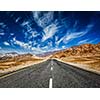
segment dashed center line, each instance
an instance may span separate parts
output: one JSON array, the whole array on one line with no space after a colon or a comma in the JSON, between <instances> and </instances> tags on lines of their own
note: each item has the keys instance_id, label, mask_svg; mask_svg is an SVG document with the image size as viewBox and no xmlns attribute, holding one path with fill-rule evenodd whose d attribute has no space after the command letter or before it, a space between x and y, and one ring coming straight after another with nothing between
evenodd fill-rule
<instances>
[{"instance_id":1,"label":"dashed center line","mask_svg":"<svg viewBox=\"0 0 100 100\"><path fill-rule=\"evenodd\" d=\"M53 69L53 67L51 67L51 72Z\"/></svg>"},{"instance_id":2,"label":"dashed center line","mask_svg":"<svg viewBox=\"0 0 100 100\"><path fill-rule=\"evenodd\" d=\"M49 83L49 88L52 88L53 86L53 80L54 79L50 78ZM49 70L53 71L53 61L51 61L51 69Z\"/></svg>"},{"instance_id":3,"label":"dashed center line","mask_svg":"<svg viewBox=\"0 0 100 100\"><path fill-rule=\"evenodd\" d=\"M53 66L53 62L51 62L52 67Z\"/></svg>"},{"instance_id":4,"label":"dashed center line","mask_svg":"<svg viewBox=\"0 0 100 100\"><path fill-rule=\"evenodd\" d=\"M53 82L52 78L50 78L49 83L49 88L52 88L52 80Z\"/></svg>"}]
</instances>

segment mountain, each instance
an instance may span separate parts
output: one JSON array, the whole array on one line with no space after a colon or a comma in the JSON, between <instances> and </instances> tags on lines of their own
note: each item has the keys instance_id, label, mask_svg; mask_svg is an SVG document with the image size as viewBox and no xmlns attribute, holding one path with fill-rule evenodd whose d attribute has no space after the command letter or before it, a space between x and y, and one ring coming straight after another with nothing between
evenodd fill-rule
<instances>
[{"instance_id":1,"label":"mountain","mask_svg":"<svg viewBox=\"0 0 100 100\"><path fill-rule=\"evenodd\" d=\"M55 53L54 53L52 57L55 58L60 58L70 56L87 56L100 55L100 43L96 44L83 44L79 46L74 46L70 48L60 51L59 51Z\"/></svg>"},{"instance_id":2,"label":"mountain","mask_svg":"<svg viewBox=\"0 0 100 100\"><path fill-rule=\"evenodd\" d=\"M50 52L46 52L41 54L37 54L36 56L41 57L46 57L52 55L57 52L59 51L52 51Z\"/></svg>"},{"instance_id":3,"label":"mountain","mask_svg":"<svg viewBox=\"0 0 100 100\"><path fill-rule=\"evenodd\" d=\"M0 57L14 57L20 55L18 53L14 52L11 52L7 53L2 53L4 54L0 53Z\"/></svg>"},{"instance_id":4,"label":"mountain","mask_svg":"<svg viewBox=\"0 0 100 100\"><path fill-rule=\"evenodd\" d=\"M11 52L9 53L5 53L5 56L12 57L18 56L19 54L15 52Z\"/></svg>"},{"instance_id":5,"label":"mountain","mask_svg":"<svg viewBox=\"0 0 100 100\"><path fill-rule=\"evenodd\" d=\"M14 52L11 52L7 53L2 53L4 54L0 53L0 60L4 60L8 59L13 58L19 55L18 53Z\"/></svg>"}]
</instances>

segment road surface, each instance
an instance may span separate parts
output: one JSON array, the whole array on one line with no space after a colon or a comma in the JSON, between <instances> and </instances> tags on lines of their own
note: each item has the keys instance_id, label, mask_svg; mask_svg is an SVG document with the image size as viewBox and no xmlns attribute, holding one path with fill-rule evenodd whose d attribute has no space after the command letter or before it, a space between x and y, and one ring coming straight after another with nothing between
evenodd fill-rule
<instances>
[{"instance_id":1,"label":"road surface","mask_svg":"<svg viewBox=\"0 0 100 100\"><path fill-rule=\"evenodd\" d=\"M29 67L22 69L18 70L18 71L7 74L0 77L0 88L99 88L100 86L100 75L87 71L80 69L75 67L58 61L53 59L46 61Z\"/></svg>"}]
</instances>

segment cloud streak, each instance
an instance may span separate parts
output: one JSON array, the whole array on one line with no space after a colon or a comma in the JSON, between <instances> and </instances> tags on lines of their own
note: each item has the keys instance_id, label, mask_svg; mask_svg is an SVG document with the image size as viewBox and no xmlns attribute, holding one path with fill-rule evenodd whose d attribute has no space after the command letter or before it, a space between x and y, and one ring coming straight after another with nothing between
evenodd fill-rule
<instances>
[{"instance_id":1,"label":"cloud streak","mask_svg":"<svg viewBox=\"0 0 100 100\"><path fill-rule=\"evenodd\" d=\"M56 24L52 24L50 25L45 28L44 28L43 32L44 30L44 34L42 38L42 42L46 41L48 39L53 37L58 30L58 29Z\"/></svg>"},{"instance_id":2,"label":"cloud streak","mask_svg":"<svg viewBox=\"0 0 100 100\"><path fill-rule=\"evenodd\" d=\"M4 45L9 46L11 45L9 43L5 41L4 44Z\"/></svg>"},{"instance_id":3,"label":"cloud streak","mask_svg":"<svg viewBox=\"0 0 100 100\"><path fill-rule=\"evenodd\" d=\"M13 43L20 46L21 47L26 50L28 49L35 54L37 54L45 52L45 50L43 50L43 49L38 47L34 47L32 46L32 42L30 41L29 43L25 43L21 41L17 40L15 39L17 38L13 38Z\"/></svg>"},{"instance_id":4,"label":"cloud streak","mask_svg":"<svg viewBox=\"0 0 100 100\"><path fill-rule=\"evenodd\" d=\"M68 43L74 39L81 37L85 35L90 31L93 26L94 25L87 25L86 29L83 30L78 32L76 31L77 32L72 32L72 30L68 30L66 34L67 35L65 35L57 42L59 43L63 41L63 43L66 43L64 44Z\"/></svg>"},{"instance_id":5,"label":"cloud streak","mask_svg":"<svg viewBox=\"0 0 100 100\"><path fill-rule=\"evenodd\" d=\"M33 12L33 17L36 23L40 26L44 28L52 22L54 17L54 12Z\"/></svg>"},{"instance_id":6,"label":"cloud streak","mask_svg":"<svg viewBox=\"0 0 100 100\"><path fill-rule=\"evenodd\" d=\"M85 39L78 42L77 45L79 45L87 43L92 43L98 40L98 38L92 40L88 39Z\"/></svg>"}]
</instances>

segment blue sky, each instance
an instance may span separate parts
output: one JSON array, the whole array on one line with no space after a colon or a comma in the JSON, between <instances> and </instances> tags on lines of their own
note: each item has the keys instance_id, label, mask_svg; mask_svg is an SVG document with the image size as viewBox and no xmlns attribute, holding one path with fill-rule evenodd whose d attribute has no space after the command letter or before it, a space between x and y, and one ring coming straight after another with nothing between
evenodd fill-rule
<instances>
[{"instance_id":1,"label":"blue sky","mask_svg":"<svg viewBox=\"0 0 100 100\"><path fill-rule=\"evenodd\" d=\"M27 53L39 54L52 51L59 50L71 47L72 46L79 45L87 43L97 44L96 43L100 42L100 12L59 12L46 12L42 11L38 12L35 11L31 12L32 11L24 12L16 12L12 11L14 12L0 12L0 53L10 52Z\"/></svg>"}]
</instances>

